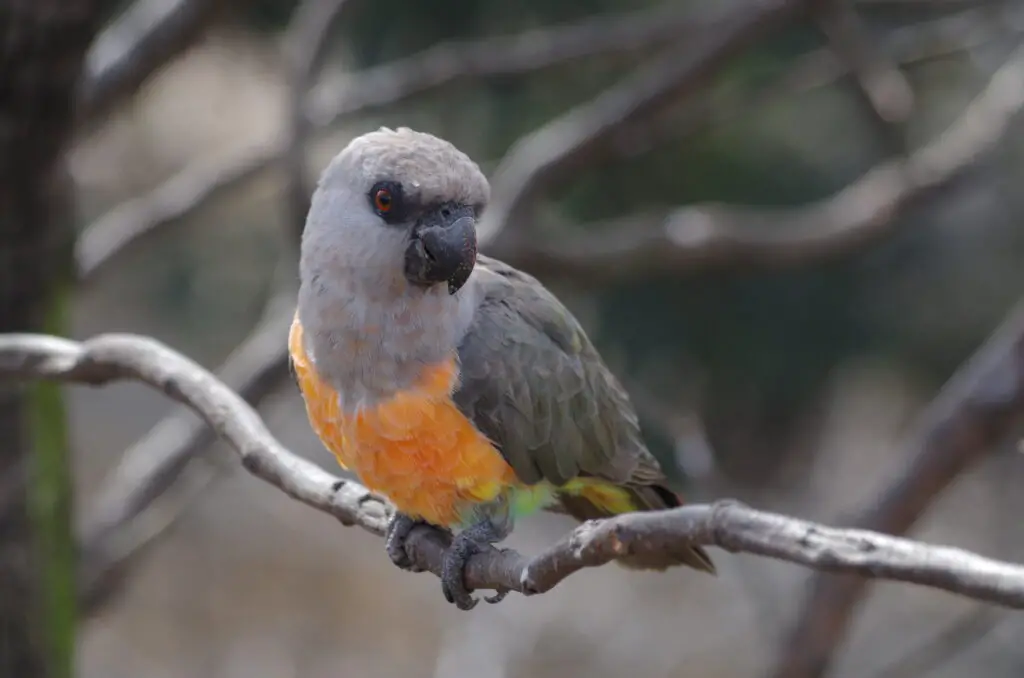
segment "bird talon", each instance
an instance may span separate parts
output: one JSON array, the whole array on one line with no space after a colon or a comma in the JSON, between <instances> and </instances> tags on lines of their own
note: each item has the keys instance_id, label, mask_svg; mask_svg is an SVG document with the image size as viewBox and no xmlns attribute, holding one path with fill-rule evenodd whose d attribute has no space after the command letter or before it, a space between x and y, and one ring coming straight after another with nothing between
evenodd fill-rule
<instances>
[{"instance_id":1,"label":"bird talon","mask_svg":"<svg viewBox=\"0 0 1024 678\"><path fill-rule=\"evenodd\" d=\"M497 589L496 593L490 596L486 596L484 599L487 603L491 604L495 604L500 602L507 596L510 591L511 590L503 587L498 589Z\"/></svg>"},{"instance_id":2,"label":"bird talon","mask_svg":"<svg viewBox=\"0 0 1024 678\"><path fill-rule=\"evenodd\" d=\"M424 523L413 519L403 513L396 512L388 524L385 536L386 540L385 544L388 555L394 565L404 570L412 572L422 572L423 568L419 567L410 556L406 547L408 538L414 527Z\"/></svg>"},{"instance_id":3,"label":"bird talon","mask_svg":"<svg viewBox=\"0 0 1024 678\"><path fill-rule=\"evenodd\" d=\"M469 594L473 591L465 585L465 568L471 556L494 548L491 543L501 538L490 521L484 521L473 526L456 535L444 555L441 580L443 593L448 601L464 611L472 609L480 602ZM508 593L499 589L495 595L483 598L493 604L501 601Z\"/></svg>"}]
</instances>

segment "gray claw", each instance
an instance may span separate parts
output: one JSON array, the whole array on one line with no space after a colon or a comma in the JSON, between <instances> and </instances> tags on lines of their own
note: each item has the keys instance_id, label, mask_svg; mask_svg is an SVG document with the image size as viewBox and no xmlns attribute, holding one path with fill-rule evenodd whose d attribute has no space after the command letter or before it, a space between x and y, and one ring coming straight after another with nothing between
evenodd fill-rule
<instances>
[{"instance_id":1,"label":"gray claw","mask_svg":"<svg viewBox=\"0 0 1024 678\"><path fill-rule=\"evenodd\" d=\"M445 553L442 565L442 590L448 602L453 603L461 610L471 610L480 602L470 595L471 590L466 587L464 576L465 567L470 557L493 547L492 543L500 538L489 521L484 521L467 529L455 536L449 548ZM494 595L484 598L491 604L499 602L508 594L507 590L499 590Z\"/></svg>"},{"instance_id":2,"label":"gray claw","mask_svg":"<svg viewBox=\"0 0 1024 678\"><path fill-rule=\"evenodd\" d=\"M389 557L394 564L401 569L413 572L422 572L421 568L413 562L406 549L406 541L414 527L423 523L401 513L396 512L389 521L385 537L386 539L385 545Z\"/></svg>"},{"instance_id":3,"label":"gray claw","mask_svg":"<svg viewBox=\"0 0 1024 678\"><path fill-rule=\"evenodd\" d=\"M510 589L503 588L499 588L496 593L491 596L486 596L484 599L487 603L494 604L501 602L508 594L510 591Z\"/></svg>"},{"instance_id":4,"label":"gray claw","mask_svg":"<svg viewBox=\"0 0 1024 678\"><path fill-rule=\"evenodd\" d=\"M443 560L441 581L443 594L449 603L453 603L461 610L472 610L479 601L470 596L470 590L465 586L464 577L464 568L470 556L480 551L480 545L467 536L465 532L456 536L446 553Z\"/></svg>"}]
</instances>

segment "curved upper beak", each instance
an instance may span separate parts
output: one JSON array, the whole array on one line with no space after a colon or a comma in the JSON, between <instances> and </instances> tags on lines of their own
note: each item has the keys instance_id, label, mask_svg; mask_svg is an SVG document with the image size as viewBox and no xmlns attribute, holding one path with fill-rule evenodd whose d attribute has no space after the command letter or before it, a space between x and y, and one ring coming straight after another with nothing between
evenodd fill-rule
<instances>
[{"instance_id":1,"label":"curved upper beak","mask_svg":"<svg viewBox=\"0 0 1024 678\"><path fill-rule=\"evenodd\" d=\"M468 207L441 206L422 217L412 229L405 255L405 276L411 282L422 287L447 282L449 293L454 294L466 283L475 265L477 250L476 227L472 209Z\"/></svg>"}]
</instances>

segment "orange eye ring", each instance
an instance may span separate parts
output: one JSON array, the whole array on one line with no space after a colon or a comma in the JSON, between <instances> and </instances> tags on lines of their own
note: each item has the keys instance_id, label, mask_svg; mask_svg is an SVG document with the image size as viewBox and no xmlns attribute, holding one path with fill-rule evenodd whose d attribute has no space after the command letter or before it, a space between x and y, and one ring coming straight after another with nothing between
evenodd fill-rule
<instances>
[{"instance_id":1,"label":"orange eye ring","mask_svg":"<svg viewBox=\"0 0 1024 678\"><path fill-rule=\"evenodd\" d=\"M374 195L374 205L377 210L382 213L387 213L393 208L393 200L391 192L385 188L381 188L376 191Z\"/></svg>"}]
</instances>

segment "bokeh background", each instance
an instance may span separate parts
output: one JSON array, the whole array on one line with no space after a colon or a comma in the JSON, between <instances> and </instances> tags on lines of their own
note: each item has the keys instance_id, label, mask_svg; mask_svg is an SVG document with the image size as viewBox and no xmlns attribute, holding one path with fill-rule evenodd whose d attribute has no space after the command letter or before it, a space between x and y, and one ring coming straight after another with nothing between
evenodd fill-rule
<instances>
[{"instance_id":1,"label":"bokeh background","mask_svg":"<svg viewBox=\"0 0 1024 678\"><path fill-rule=\"evenodd\" d=\"M296 240L312 181L349 138L377 127L406 125L446 137L479 161L492 178L496 196L517 204L486 250L539 277L570 306L634 397L648 439L680 490L695 502L731 496L763 508L830 523L845 523L876 507L921 449L914 432L939 389L1004 320L1024 290L1024 147L1018 113L1024 105L1024 3L1013 0L784 0L340 1L69 0L6 3L3 79L3 227L0 313L5 331L46 328L81 339L111 330L151 334L242 388L286 446L336 473L335 464L313 435L281 355L296 284ZM889 583L872 585L820 665L783 670L785 657L818 641L795 633L812 573L795 565L716 551L717 580L686 571L647 575L610 567L578 573L546 595L460 612L443 601L436 578L396 571L377 538L302 506L246 473L193 417L142 385L7 392L35 409L36 451L5 422L3 496L25 501L32 483L60 487L63 413L53 395L64 393L79 577L85 590L72 657L81 678L231 678L615 676L952 678L1019 676L1024 669L1021 616L927 589ZM1010 560L1024 560L1024 465L1013 435L981 440L954 480L931 487L909 534ZM510 545L535 553L571 527L562 517L543 516L521 524ZM32 652L9 601L1 646L9 656ZM0 599L25 588L10 572L0 582ZM52 179L49 168L64 163L70 183ZM8 551L25 534L6 530Z\"/></svg>"}]
</instances>

